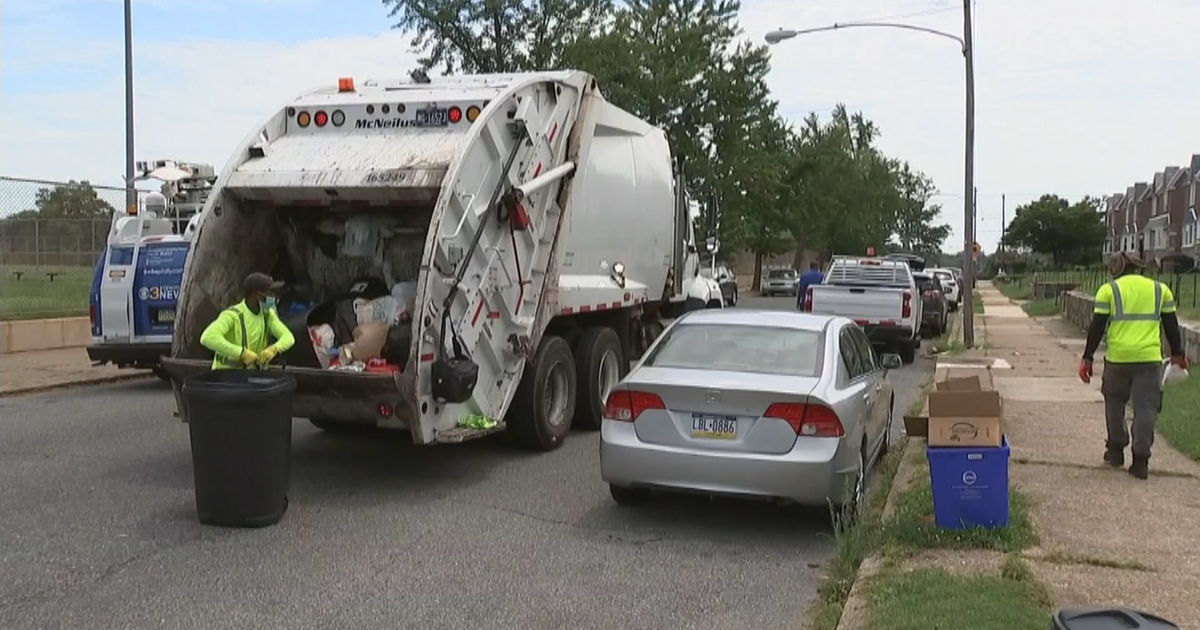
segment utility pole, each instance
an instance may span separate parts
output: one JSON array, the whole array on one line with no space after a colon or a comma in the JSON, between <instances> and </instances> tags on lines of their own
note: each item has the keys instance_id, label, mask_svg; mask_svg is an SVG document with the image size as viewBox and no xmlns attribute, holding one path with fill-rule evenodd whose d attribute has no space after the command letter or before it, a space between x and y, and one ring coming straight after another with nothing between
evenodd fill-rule
<instances>
[{"instance_id":1,"label":"utility pole","mask_svg":"<svg viewBox=\"0 0 1200 630\"><path fill-rule=\"evenodd\" d=\"M964 42L963 51L965 62L965 81L966 85L964 193L974 192L974 138L975 126L974 113L975 107L971 0L963 0ZM964 283L963 316L962 320L964 345L969 348L974 346L974 287L976 280L976 273L973 249L974 199L970 199L966 205L964 221Z\"/></svg>"},{"instance_id":2,"label":"utility pole","mask_svg":"<svg viewBox=\"0 0 1200 630\"><path fill-rule=\"evenodd\" d=\"M134 181L135 176L134 121L133 103L134 99L133 82L133 58L131 5L133 0L124 0L125 70L126 150L125 180L126 186L126 211L136 208L138 199Z\"/></svg>"},{"instance_id":3,"label":"utility pole","mask_svg":"<svg viewBox=\"0 0 1200 630\"><path fill-rule=\"evenodd\" d=\"M1006 226L1006 195L1002 193L1002 211L1001 238L999 246L1000 251L1004 251L1005 246Z\"/></svg>"}]
</instances>

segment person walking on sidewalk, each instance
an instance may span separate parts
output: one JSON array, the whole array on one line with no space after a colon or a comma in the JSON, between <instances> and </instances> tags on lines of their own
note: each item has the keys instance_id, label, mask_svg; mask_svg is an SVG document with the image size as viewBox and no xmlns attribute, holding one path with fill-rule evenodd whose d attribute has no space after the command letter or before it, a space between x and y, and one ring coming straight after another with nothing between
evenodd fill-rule
<instances>
[{"instance_id":1,"label":"person walking on sidewalk","mask_svg":"<svg viewBox=\"0 0 1200 630\"><path fill-rule=\"evenodd\" d=\"M1132 463L1127 471L1137 479L1147 479L1149 459L1154 438L1156 416L1161 408L1162 335L1167 338L1173 364L1187 368L1173 295L1167 285L1141 275L1142 261L1133 254L1123 252L1112 255L1108 261L1108 268L1114 279L1100 287L1096 294L1094 312L1078 374L1084 383L1089 383L1093 374L1093 357L1107 331L1105 362L1101 386L1105 404L1107 437L1104 461L1114 468L1124 467L1124 449L1131 442L1125 416L1126 405L1132 400L1133 411L1132 434Z\"/></svg>"},{"instance_id":2,"label":"person walking on sidewalk","mask_svg":"<svg viewBox=\"0 0 1200 630\"><path fill-rule=\"evenodd\" d=\"M201 344L215 353L212 370L248 368L254 366L265 367L278 355L286 351L295 344L294 336L280 319L275 309L276 293L283 283L275 281L267 274L255 272L248 275L243 282L244 300L224 310L202 333ZM269 343L269 337L275 338L275 344Z\"/></svg>"}]
</instances>

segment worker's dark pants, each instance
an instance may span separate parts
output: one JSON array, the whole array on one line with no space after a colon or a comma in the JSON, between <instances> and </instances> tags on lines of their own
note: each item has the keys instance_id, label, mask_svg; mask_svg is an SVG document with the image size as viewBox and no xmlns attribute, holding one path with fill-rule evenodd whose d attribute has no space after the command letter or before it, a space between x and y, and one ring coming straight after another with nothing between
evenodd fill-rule
<instances>
[{"instance_id":1,"label":"worker's dark pants","mask_svg":"<svg viewBox=\"0 0 1200 630\"><path fill-rule=\"evenodd\" d=\"M1130 443L1130 435L1126 425L1125 408L1132 399L1133 412L1132 433L1132 454L1137 457L1149 457L1154 440L1156 416L1161 407L1161 372L1162 366L1160 362L1137 363L1113 363L1106 360L1102 377L1101 391L1104 396L1109 448L1123 448Z\"/></svg>"},{"instance_id":2,"label":"worker's dark pants","mask_svg":"<svg viewBox=\"0 0 1200 630\"><path fill-rule=\"evenodd\" d=\"M685 301L685 312L688 312L705 309L706 305L705 301L699 298L689 297Z\"/></svg>"}]
</instances>

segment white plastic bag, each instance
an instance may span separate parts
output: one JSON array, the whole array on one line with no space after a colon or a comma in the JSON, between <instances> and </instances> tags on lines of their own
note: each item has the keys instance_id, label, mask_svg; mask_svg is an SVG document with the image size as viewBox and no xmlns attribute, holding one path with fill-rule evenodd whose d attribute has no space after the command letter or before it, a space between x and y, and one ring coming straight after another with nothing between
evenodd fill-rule
<instances>
[{"instance_id":1,"label":"white plastic bag","mask_svg":"<svg viewBox=\"0 0 1200 630\"><path fill-rule=\"evenodd\" d=\"M398 318L406 313L411 314L415 307L415 302L417 290L417 283L414 281L405 281L393 285L391 291L391 296L397 299L399 304Z\"/></svg>"},{"instance_id":2,"label":"white plastic bag","mask_svg":"<svg viewBox=\"0 0 1200 630\"><path fill-rule=\"evenodd\" d=\"M1164 369L1160 386L1164 386L1170 383L1174 383L1184 381L1188 376L1188 370L1171 363L1168 360L1164 362Z\"/></svg>"},{"instance_id":3,"label":"white plastic bag","mask_svg":"<svg viewBox=\"0 0 1200 630\"><path fill-rule=\"evenodd\" d=\"M394 325L399 319L402 312L404 312L401 302L395 297L388 295L373 300L355 299L354 306L359 326L374 322L381 322L387 327Z\"/></svg>"},{"instance_id":4,"label":"white plastic bag","mask_svg":"<svg viewBox=\"0 0 1200 630\"><path fill-rule=\"evenodd\" d=\"M354 216L346 220L341 254L347 256L370 258L377 258L381 245L381 226L370 217Z\"/></svg>"},{"instance_id":5,"label":"white plastic bag","mask_svg":"<svg viewBox=\"0 0 1200 630\"><path fill-rule=\"evenodd\" d=\"M311 342L322 368L328 368L331 358L331 350L335 342L335 336L332 327L325 324L309 327L309 331Z\"/></svg>"}]
</instances>

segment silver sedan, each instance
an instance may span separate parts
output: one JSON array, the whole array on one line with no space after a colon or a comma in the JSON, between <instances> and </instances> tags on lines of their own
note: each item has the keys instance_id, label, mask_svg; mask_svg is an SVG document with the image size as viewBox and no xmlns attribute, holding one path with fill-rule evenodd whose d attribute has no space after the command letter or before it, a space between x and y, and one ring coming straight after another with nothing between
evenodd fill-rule
<instances>
[{"instance_id":1,"label":"silver sedan","mask_svg":"<svg viewBox=\"0 0 1200 630\"><path fill-rule=\"evenodd\" d=\"M888 448L895 401L889 371L902 365L898 355L877 354L863 331L849 319L803 313L733 309L697 311L684 316L667 329L607 398L601 434L601 474L618 504L636 504L648 498L652 489L771 499L811 506L831 505L843 513L858 513L869 469Z\"/></svg>"}]
</instances>

